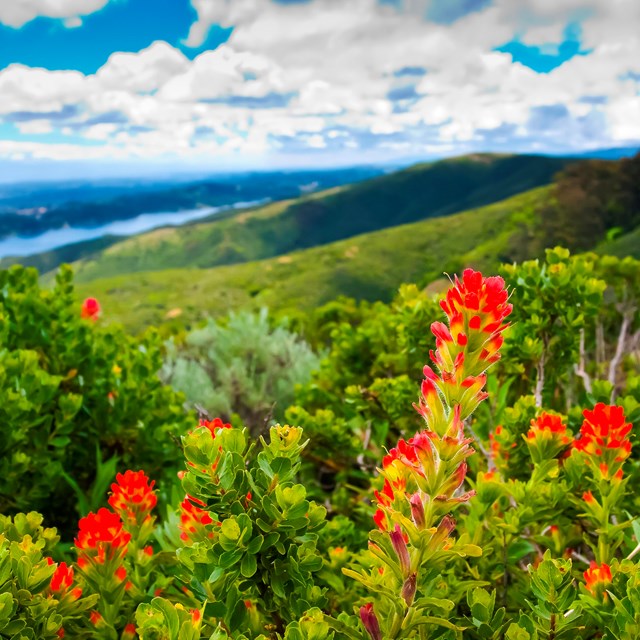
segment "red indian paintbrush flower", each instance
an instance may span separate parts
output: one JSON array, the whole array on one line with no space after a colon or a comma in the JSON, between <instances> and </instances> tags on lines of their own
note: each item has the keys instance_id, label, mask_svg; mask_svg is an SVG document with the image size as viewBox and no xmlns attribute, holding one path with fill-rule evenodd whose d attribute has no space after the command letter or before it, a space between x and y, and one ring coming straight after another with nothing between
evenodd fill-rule
<instances>
[{"instance_id":1,"label":"red indian paintbrush flower","mask_svg":"<svg viewBox=\"0 0 640 640\"><path fill-rule=\"evenodd\" d=\"M531 421L531 425L529 430L525 437L528 447L534 463L538 463L555 458L571 441L565 425L564 425L560 416L544 412L535 419Z\"/></svg>"},{"instance_id":2,"label":"red indian paintbrush flower","mask_svg":"<svg viewBox=\"0 0 640 640\"><path fill-rule=\"evenodd\" d=\"M136 471L127 470L124 474L118 473L116 477L116 482L111 485L112 493L108 501L110 505L125 523L129 522L138 526L151 520L151 512L157 503L157 498L153 490L155 482L150 481L143 471Z\"/></svg>"},{"instance_id":3,"label":"red indian paintbrush flower","mask_svg":"<svg viewBox=\"0 0 640 640\"><path fill-rule=\"evenodd\" d=\"M445 299L440 304L450 323L452 336L458 344L464 342L468 337L464 330L469 328L475 330L480 330L487 334L492 334L503 329L502 322L512 312L512 305L508 303L508 293L506 289L504 280L500 277L490 277L486 278L479 272L467 268L463 273L461 282L456 275L453 285L448 291ZM464 337L460 337L461 332Z\"/></svg>"},{"instance_id":4,"label":"red indian paintbrush flower","mask_svg":"<svg viewBox=\"0 0 640 640\"><path fill-rule=\"evenodd\" d=\"M101 312L101 308L99 303L97 299L90 297L82 302L81 313L81 317L86 319L90 319L96 322Z\"/></svg>"},{"instance_id":5,"label":"red indian paintbrush flower","mask_svg":"<svg viewBox=\"0 0 640 640\"><path fill-rule=\"evenodd\" d=\"M591 593L595 594L605 585L611 583L612 577L610 566L605 563L600 565L593 561L592 561L589 568L584 573L584 578L586 583L586 587Z\"/></svg>"},{"instance_id":6,"label":"red indian paintbrush flower","mask_svg":"<svg viewBox=\"0 0 640 640\"><path fill-rule=\"evenodd\" d=\"M569 444L570 439L567 433L566 425L563 424L561 416L543 412L535 419L531 421L531 426L526 436L527 441L533 441L539 438L546 438L557 439L562 444Z\"/></svg>"},{"instance_id":7,"label":"red indian paintbrush flower","mask_svg":"<svg viewBox=\"0 0 640 640\"><path fill-rule=\"evenodd\" d=\"M59 598L69 594L72 600L76 600L80 598L82 594L82 589L78 587L73 588L74 571L72 566L67 566L66 562L61 562L57 567L50 581L50 591Z\"/></svg>"},{"instance_id":8,"label":"red indian paintbrush flower","mask_svg":"<svg viewBox=\"0 0 640 640\"><path fill-rule=\"evenodd\" d=\"M204 506L203 502L188 495L180 505L180 523L179 527L182 532L180 536L182 540L189 542L195 542L205 537L212 537L213 533L206 530L206 525L212 524L213 520L207 511L199 507Z\"/></svg>"},{"instance_id":9,"label":"red indian paintbrush flower","mask_svg":"<svg viewBox=\"0 0 640 640\"><path fill-rule=\"evenodd\" d=\"M622 474L622 464L630 455L632 446L628 436L632 428L631 422L627 424L623 408L618 406L610 406L599 402L593 409L583 411L584 421L580 431L580 437L574 441L574 448L587 456L605 479L620 478Z\"/></svg>"},{"instance_id":10,"label":"red indian paintbrush flower","mask_svg":"<svg viewBox=\"0 0 640 640\"><path fill-rule=\"evenodd\" d=\"M123 529L123 524L119 516L105 508L101 508L97 513L90 513L79 521L79 531L75 541L75 545L78 552L78 564L82 569L90 559L94 560L98 565L115 560L121 560L126 554L131 535Z\"/></svg>"},{"instance_id":11,"label":"red indian paintbrush flower","mask_svg":"<svg viewBox=\"0 0 640 640\"><path fill-rule=\"evenodd\" d=\"M211 420L201 419L199 423L199 427L206 427L210 431L211 435L215 438L216 432L219 429L231 429L232 425L228 423L224 423L220 418L215 418Z\"/></svg>"},{"instance_id":12,"label":"red indian paintbrush flower","mask_svg":"<svg viewBox=\"0 0 640 640\"><path fill-rule=\"evenodd\" d=\"M122 640L132 640L136 635L136 625L132 623L128 623L124 628L122 636Z\"/></svg>"},{"instance_id":13,"label":"red indian paintbrush flower","mask_svg":"<svg viewBox=\"0 0 640 640\"><path fill-rule=\"evenodd\" d=\"M503 340L502 333L509 325L503 321L511 313L512 307L508 302L508 292L503 279L498 277L486 278L480 273L467 268L461 281L456 277L441 306L448 318L449 326L441 322L434 322L430 328L436 339L436 349L430 352L430 357L440 374L428 366L424 367L425 379L422 384L420 401L416 408L426 421L430 430L442 435L447 425L447 408L459 405L461 420L466 419L487 396L484 388L486 381L486 370L499 359Z\"/></svg>"}]
</instances>

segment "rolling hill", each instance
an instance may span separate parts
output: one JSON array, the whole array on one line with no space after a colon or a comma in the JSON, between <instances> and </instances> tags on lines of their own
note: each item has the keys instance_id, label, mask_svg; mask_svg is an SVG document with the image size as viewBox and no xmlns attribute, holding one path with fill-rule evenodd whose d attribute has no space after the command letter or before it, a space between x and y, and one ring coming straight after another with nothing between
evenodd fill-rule
<instances>
[{"instance_id":1,"label":"rolling hill","mask_svg":"<svg viewBox=\"0 0 640 640\"><path fill-rule=\"evenodd\" d=\"M223 315L234 309L268 306L273 310L293 314L310 309L342 295L371 300L390 300L402 282L428 282L442 276L443 271L454 271L467 264L486 269L496 269L498 262L529 257L530 239L535 237L538 211L550 201L551 187L542 187L491 205L457 214L398 226L265 260L206 269L188 268L126 274L83 283L78 286L79 295L99 297L107 319L122 322L135 333L150 325L194 324L208 315Z\"/></svg>"},{"instance_id":2,"label":"rolling hill","mask_svg":"<svg viewBox=\"0 0 640 640\"><path fill-rule=\"evenodd\" d=\"M80 260L75 266L78 281L86 282L97 278L147 271L181 268L207 268L264 259L382 229L426 219L438 217L489 204L550 182L555 174L567 165L569 159L538 156L477 154L416 166L344 187L339 187L298 199L283 201L248 211L219 214L209 220L174 228L164 228L120 241L105 239L91 245L83 243L19 261L44 271L50 270L62 262Z\"/></svg>"}]
</instances>

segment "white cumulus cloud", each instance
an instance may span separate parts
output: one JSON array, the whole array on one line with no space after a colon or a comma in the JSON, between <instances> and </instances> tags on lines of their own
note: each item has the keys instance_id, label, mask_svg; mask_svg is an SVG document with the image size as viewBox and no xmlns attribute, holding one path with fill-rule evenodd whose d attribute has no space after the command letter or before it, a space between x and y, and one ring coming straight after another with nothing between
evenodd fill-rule
<instances>
[{"instance_id":1,"label":"white cumulus cloud","mask_svg":"<svg viewBox=\"0 0 640 640\"><path fill-rule=\"evenodd\" d=\"M110 0L0 0L0 23L11 27L18 28L38 17L62 19L67 27L78 27L81 23L81 17L95 12L103 8Z\"/></svg>"},{"instance_id":2,"label":"white cumulus cloud","mask_svg":"<svg viewBox=\"0 0 640 640\"><path fill-rule=\"evenodd\" d=\"M316 154L366 153L366 158L444 153L475 148L551 151L638 143L640 73L640 3L633 0L495 0L445 25L427 19L435 0L405 0L402 8L375 0L317 0L284 4L269 0L191 0L198 15L186 42L194 47L203 43L212 24L234 28L227 43L190 60L177 48L160 41L137 53L114 53L96 74L35 69L16 64L0 71L0 117L14 123L19 131L35 135L55 130L69 137L70 143L6 142L3 153L74 155L72 139L82 135L92 143L90 154L148 158L174 153L185 157L255 156L310 152ZM496 48L515 38L555 55L569 25L582 34L582 52L548 73L538 73ZM56 16L70 20L104 0L19 2L26 7L58 7Z\"/></svg>"}]
</instances>

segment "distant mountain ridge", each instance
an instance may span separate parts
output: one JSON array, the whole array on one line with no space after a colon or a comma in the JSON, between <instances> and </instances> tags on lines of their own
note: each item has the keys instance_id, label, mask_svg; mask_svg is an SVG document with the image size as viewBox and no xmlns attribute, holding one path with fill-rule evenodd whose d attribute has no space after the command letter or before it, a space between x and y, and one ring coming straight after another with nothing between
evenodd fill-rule
<instances>
[{"instance_id":1,"label":"distant mountain ridge","mask_svg":"<svg viewBox=\"0 0 640 640\"><path fill-rule=\"evenodd\" d=\"M34 190L32 195L15 193L15 189L0 188L0 238L12 235L30 236L66 226L96 227L118 220L123 220L147 213L187 210L205 206L229 206L240 202L279 200L298 196L310 190L325 189L340 185L353 183L382 173L381 169L370 167L330 170L251 173L218 176L210 179L167 185L142 183L138 189L133 188L123 191L100 185L93 187L96 195L94 200L81 189L64 189L58 185ZM64 193L75 200L64 200Z\"/></svg>"},{"instance_id":2,"label":"distant mountain ridge","mask_svg":"<svg viewBox=\"0 0 640 640\"><path fill-rule=\"evenodd\" d=\"M415 166L361 182L289 201L279 202L253 210L219 215L210 221L174 228L161 229L112 243L106 241L90 247L84 245L19 261L48 269L55 267L59 257L70 261L75 253L81 260L76 266L78 281L87 281L104 276L187 267L205 268L262 259L332 242L368 232L435 217L446 216L464 210L489 204L551 182L554 175L573 161L566 158L485 154L474 154Z\"/></svg>"},{"instance_id":3,"label":"distant mountain ridge","mask_svg":"<svg viewBox=\"0 0 640 640\"><path fill-rule=\"evenodd\" d=\"M77 285L79 297L96 296L101 302L106 320L122 322L131 332L138 332L149 326L194 326L209 316L225 316L230 310L270 308L273 312L296 316L343 295L358 299L391 301L403 282L416 282L422 285L442 277L444 272L455 273L463 266L470 264L494 273L500 262L531 257L531 239L536 237L537 212L551 201L551 186L538 188L490 205L445 217L434 218L388 228L262 260L203 269L187 268L148 271L95 279Z\"/></svg>"}]
</instances>

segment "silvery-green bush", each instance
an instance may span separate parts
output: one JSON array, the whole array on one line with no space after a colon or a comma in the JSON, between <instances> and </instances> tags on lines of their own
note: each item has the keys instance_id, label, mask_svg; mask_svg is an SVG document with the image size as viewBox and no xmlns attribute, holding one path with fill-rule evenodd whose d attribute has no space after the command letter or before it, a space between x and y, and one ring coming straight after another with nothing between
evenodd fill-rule
<instances>
[{"instance_id":1,"label":"silvery-green bush","mask_svg":"<svg viewBox=\"0 0 640 640\"><path fill-rule=\"evenodd\" d=\"M259 313L244 312L233 314L224 322L211 320L204 326L189 333L181 345L172 339L167 344L167 353L160 377L175 389L184 393L190 406L199 405L215 416L230 418L232 414L238 414L244 423L253 430L259 429L270 415L278 416L293 402L295 385L308 382L312 371L319 366L319 358L299 335L290 331L286 322L271 324L265 308Z\"/></svg>"}]
</instances>

